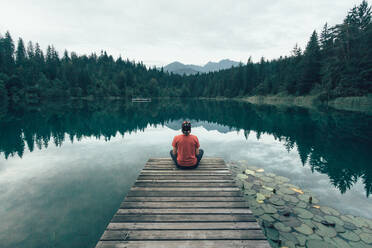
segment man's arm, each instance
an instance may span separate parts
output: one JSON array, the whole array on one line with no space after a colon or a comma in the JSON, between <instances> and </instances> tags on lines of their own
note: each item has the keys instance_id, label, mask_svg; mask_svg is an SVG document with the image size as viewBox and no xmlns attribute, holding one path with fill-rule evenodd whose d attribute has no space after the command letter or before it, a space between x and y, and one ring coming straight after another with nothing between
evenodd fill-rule
<instances>
[{"instance_id":1,"label":"man's arm","mask_svg":"<svg viewBox=\"0 0 372 248\"><path fill-rule=\"evenodd\" d=\"M199 154L199 148L196 148L196 149L195 153L197 157Z\"/></svg>"},{"instance_id":2,"label":"man's arm","mask_svg":"<svg viewBox=\"0 0 372 248\"><path fill-rule=\"evenodd\" d=\"M177 147L173 146L173 154L176 155L177 153Z\"/></svg>"}]
</instances>

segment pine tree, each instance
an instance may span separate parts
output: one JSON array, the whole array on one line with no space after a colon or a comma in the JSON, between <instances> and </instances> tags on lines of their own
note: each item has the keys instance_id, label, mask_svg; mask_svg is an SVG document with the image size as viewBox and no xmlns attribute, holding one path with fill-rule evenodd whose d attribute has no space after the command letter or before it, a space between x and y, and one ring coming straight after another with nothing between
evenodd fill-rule
<instances>
[{"instance_id":1,"label":"pine tree","mask_svg":"<svg viewBox=\"0 0 372 248\"><path fill-rule=\"evenodd\" d=\"M26 60L26 52L23 40L21 39L23 38L19 38L16 53L16 63L18 67L24 65L24 64Z\"/></svg>"},{"instance_id":2,"label":"pine tree","mask_svg":"<svg viewBox=\"0 0 372 248\"><path fill-rule=\"evenodd\" d=\"M320 83L320 73L321 59L319 43L318 38L316 31L314 31L311 36L310 40L307 45L305 50L304 55L302 62L302 70L303 68L301 79L298 86L298 94L303 95L308 94L315 84Z\"/></svg>"}]
</instances>

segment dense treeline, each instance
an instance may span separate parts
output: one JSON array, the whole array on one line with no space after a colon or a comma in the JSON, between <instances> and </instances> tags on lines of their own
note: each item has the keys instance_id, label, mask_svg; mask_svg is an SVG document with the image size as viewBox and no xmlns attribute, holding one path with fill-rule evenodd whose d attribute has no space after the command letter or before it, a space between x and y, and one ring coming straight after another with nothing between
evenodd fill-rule
<instances>
[{"instance_id":1,"label":"dense treeline","mask_svg":"<svg viewBox=\"0 0 372 248\"><path fill-rule=\"evenodd\" d=\"M44 54L38 43L34 44L30 41L26 46L20 37L16 48L9 32L0 37L0 98L4 103L21 101L34 102L43 99L50 99L72 97L125 97L149 96L214 97L218 96L231 97L254 95L280 94L297 95L320 94L323 100L340 96L357 96L370 94L372 90L372 21L371 8L365 0L360 5L353 8L349 11L342 24L330 27L326 24L319 35L314 30L304 51L296 45L291 56L282 57L269 61L263 58L257 63L253 63L250 58L246 64L234 68L217 72L187 76L174 75L155 68L147 68L141 63L132 62L121 58L115 59L106 53L86 55L79 55L65 51L63 55L59 55L53 46L49 46Z\"/></svg>"},{"instance_id":2,"label":"dense treeline","mask_svg":"<svg viewBox=\"0 0 372 248\"><path fill-rule=\"evenodd\" d=\"M269 134L282 142L288 150L296 149L303 164L308 165L311 169L328 175L332 183L342 192L346 192L360 178L365 186L366 194L372 194L372 168L369 164L370 158L370 148L372 144L372 135L371 130L372 118L358 113L328 112L316 111L300 108L279 108L272 106L253 105L236 101L209 101L174 99L139 104L124 103L120 101L85 101L77 100L65 103L61 105L53 103L35 107L29 106L10 109L8 114L4 114L0 120L0 155L6 158L17 155L21 157L26 149L32 151L53 145L62 146L64 142L72 142L87 137L95 137L109 140L117 135L121 135L125 138L126 133L142 130L150 124L155 125L170 125L166 123L179 122L178 129L182 119L205 121L211 123L217 123L238 130L242 130L247 138L254 133L259 140L262 134Z\"/></svg>"}]
</instances>

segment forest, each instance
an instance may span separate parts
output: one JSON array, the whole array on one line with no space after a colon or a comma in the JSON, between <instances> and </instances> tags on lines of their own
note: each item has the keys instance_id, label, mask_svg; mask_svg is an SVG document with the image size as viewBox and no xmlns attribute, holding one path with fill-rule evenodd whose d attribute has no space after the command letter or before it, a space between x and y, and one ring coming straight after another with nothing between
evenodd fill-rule
<instances>
[{"instance_id":1,"label":"forest","mask_svg":"<svg viewBox=\"0 0 372 248\"><path fill-rule=\"evenodd\" d=\"M349 11L341 24L330 26L326 23L320 33L313 31L304 50L296 44L290 55L271 60L263 58L258 62L253 62L250 57L246 63L230 69L187 76L168 73L161 68L148 68L141 62L135 62L121 57L115 58L102 50L100 54L80 55L66 50L61 56L54 46L50 44L44 52L38 43L28 42L26 45L21 37L15 44L9 31L4 34L0 34L0 101L3 106L13 103L23 103L32 104L47 100L52 100L76 98L120 98L143 97L226 97L230 98L257 95L274 95L278 94L298 96L309 95L318 95L320 100L324 101L343 96L365 96L372 93L372 35L371 8L365 0L359 6L355 6Z\"/></svg>"}]
</instances>

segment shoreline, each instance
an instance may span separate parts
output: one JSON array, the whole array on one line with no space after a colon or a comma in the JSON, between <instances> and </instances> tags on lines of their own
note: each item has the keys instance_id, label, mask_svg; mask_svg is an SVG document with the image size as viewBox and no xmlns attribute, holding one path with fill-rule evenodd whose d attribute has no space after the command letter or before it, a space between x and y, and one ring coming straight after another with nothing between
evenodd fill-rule
<instances>
[{"instance_id":1,"label":"shoreline","mask_svg":"<svg viewBox=\"0 0 372 248\"><path fill-rule=\"evenodd\" d=\"M319 95L299 96L289 96L271 95L269 96L253 96L249 97L235 98L235 100L239 101L248 102L252 104L274 105L276 106L280 105L285 106L296 106L308 108L328 107L333 109L351 111L364 113L368 114L372 114L372 96L355 97L341 97L333 99L327 102L319 100Z\"/></svg>"}]
</instances>

